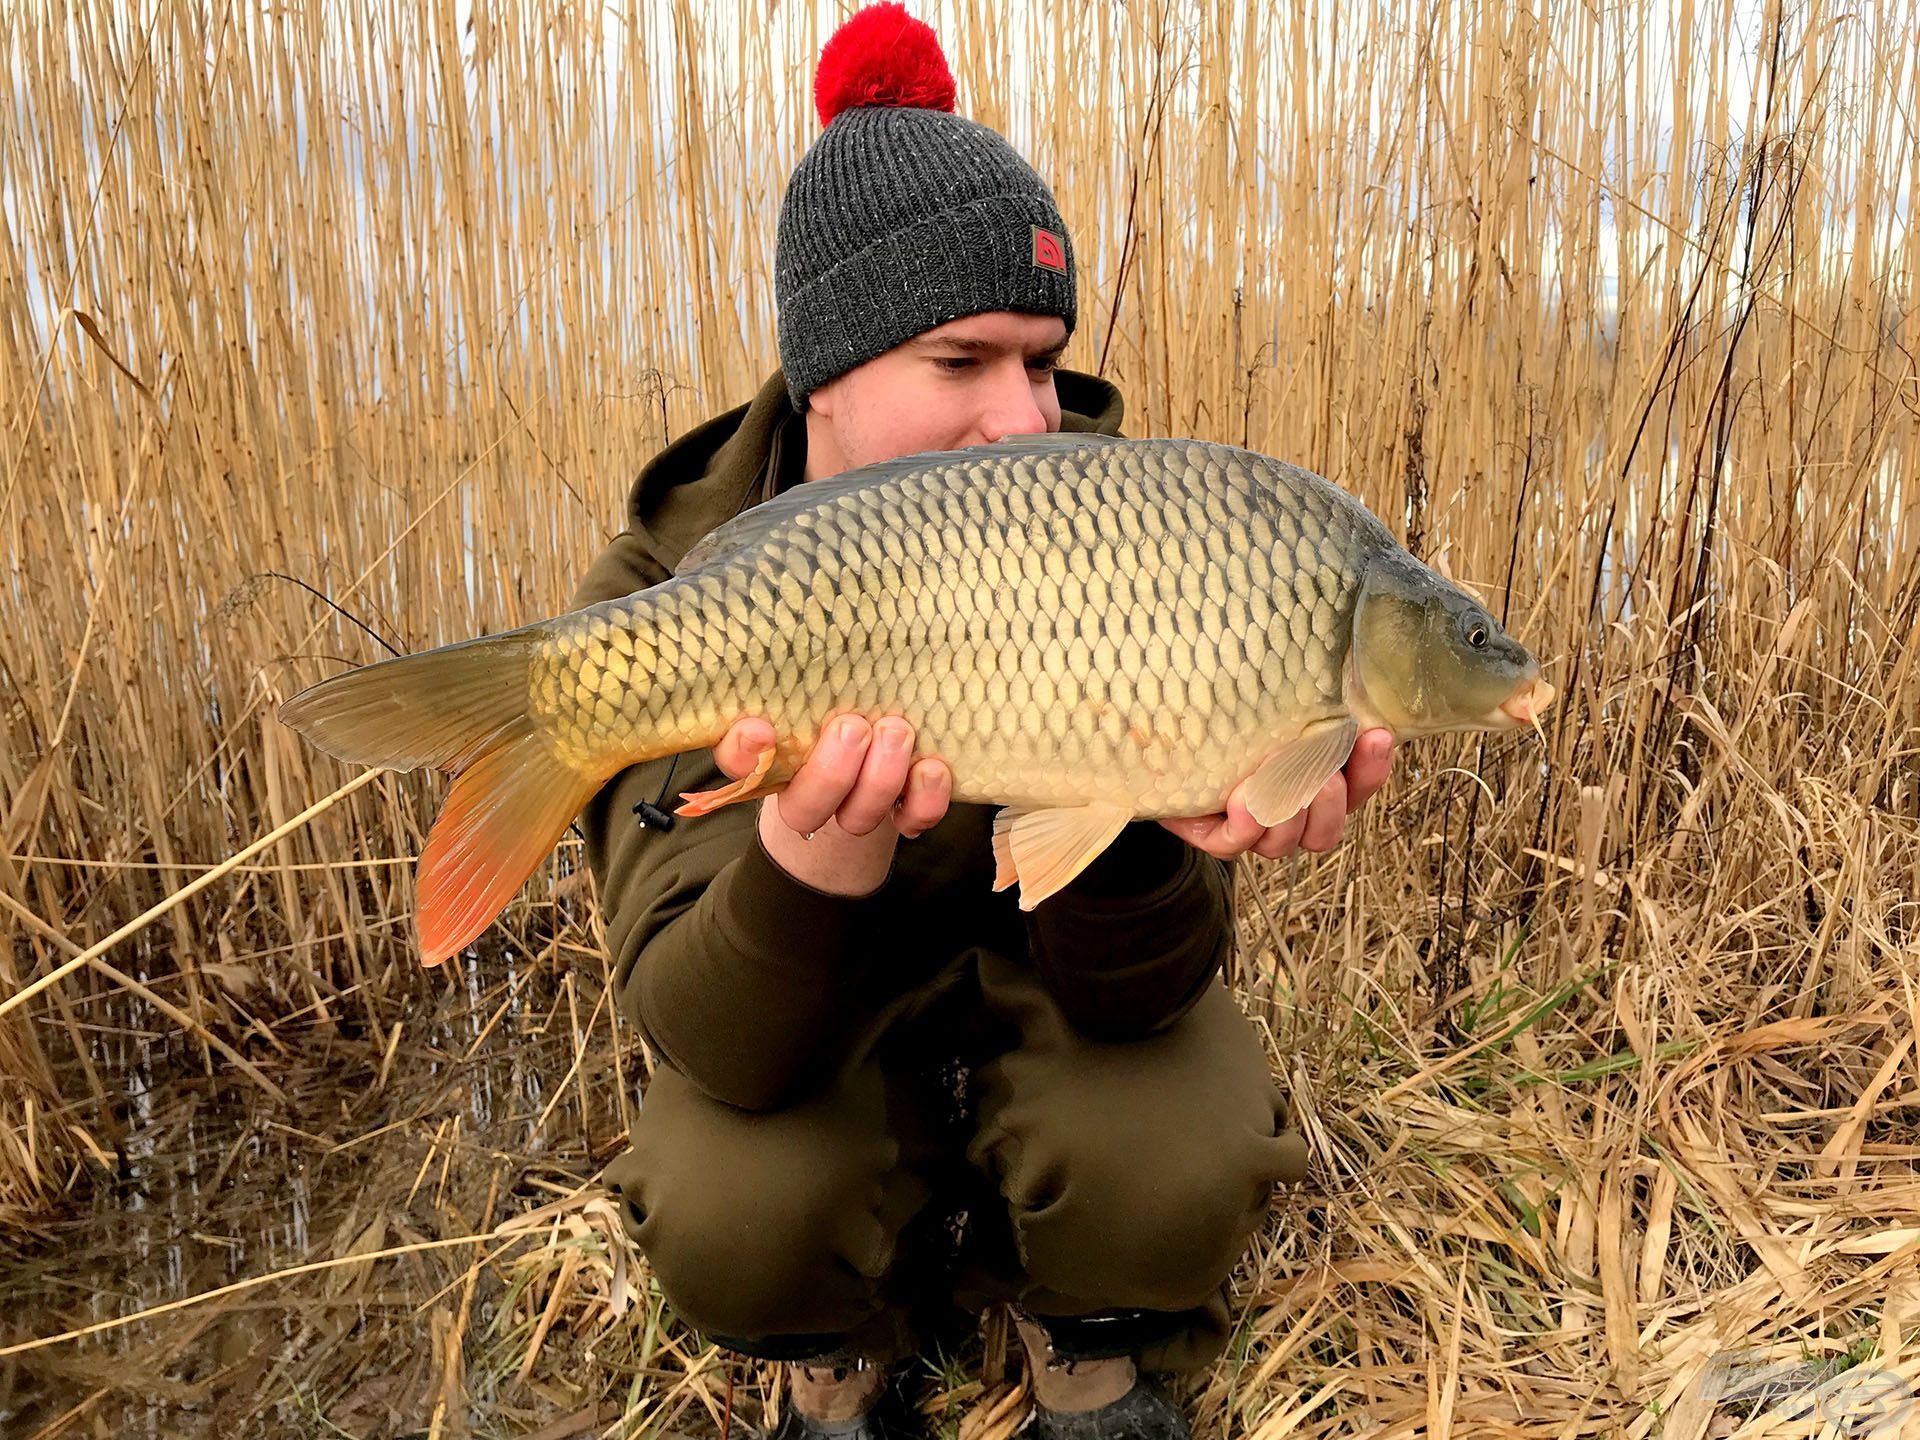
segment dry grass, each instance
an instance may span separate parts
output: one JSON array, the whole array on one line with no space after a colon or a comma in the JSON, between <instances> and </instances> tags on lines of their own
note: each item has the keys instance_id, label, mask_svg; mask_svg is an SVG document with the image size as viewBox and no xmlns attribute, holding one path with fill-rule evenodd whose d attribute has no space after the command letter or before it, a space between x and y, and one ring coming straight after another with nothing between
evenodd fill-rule
<instances>
[{"instance_id":1,"label":"dry grass","mask_svg":"<svg viewBox=\"0 0 1920 1440\"><path fill-rule=\"evenodd\" d=\"M1915 362L1920 41L1903 7L1472 6L1300 24L1291 8L1037 5L1023 19L960 0L937 12L970 113L1005 129L1055 182L1083 259L1084 317L1068 361L1121 384L1135 430L1243 441L1328 473L1511 619L1566 694L1540 742L1422 742L1339 852L1251 875L1238 980L1311 1122L1317 1172L1248 1261L1237 1345L1196 1394L1207 1433L1274 1436L1809 1435L1812 1422L1722 1390L1728 1352L1844 1358L1855 1390L1920 1381L1920 678L1920 372ZM755 1383L677 1331L581 1186L620 1145L640 1056L613 1019L571 843L515 906L484 956L443 976L410 968L409 875L436 788L383 777L107 947L101 943L352 778L270 722L273 703L334 668L550 614L613 526L632 470L665 439L745 395L774 364L769 259L780 184L813 129L802 97L826 22L803 6L542 12L509 0L462 29L449 7L92 6L65 23L25 0L0 0L11 112L0 128L0 667L0 986L88 962L0 1018L0 1283L25 1342L310 1259L342 1262L80 1340L0 1356L0 1423L49 1440L144 1416L168 1433L458 1434L692 1434L758 1408ZM928 1386L970 1440L1009 1433L1018 1397L973 1383L963 1354ZM515 1104L475 1099L509 1065Z\"/></svg>"}]
</instances>

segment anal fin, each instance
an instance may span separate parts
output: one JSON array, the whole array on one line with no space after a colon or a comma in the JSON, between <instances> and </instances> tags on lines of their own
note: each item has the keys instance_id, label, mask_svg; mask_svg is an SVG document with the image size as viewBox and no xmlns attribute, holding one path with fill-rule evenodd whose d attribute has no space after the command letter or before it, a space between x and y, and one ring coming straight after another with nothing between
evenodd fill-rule
<instances>
[{"instance_id":1,"label":"anal fin","mask_svg":"<svg viewBox=\"0 0 1920 1440\"><path fill-rule=\"evenodd\" d=\"M1080 806L1033 809L1010 806L999 810L993 823L993 842L996 864L995 891L1019 883L1019 908L1028 911L1069 883L1115 839L1134 816L1126 807L1104 801Z\"/></svg>"}]
</instances>

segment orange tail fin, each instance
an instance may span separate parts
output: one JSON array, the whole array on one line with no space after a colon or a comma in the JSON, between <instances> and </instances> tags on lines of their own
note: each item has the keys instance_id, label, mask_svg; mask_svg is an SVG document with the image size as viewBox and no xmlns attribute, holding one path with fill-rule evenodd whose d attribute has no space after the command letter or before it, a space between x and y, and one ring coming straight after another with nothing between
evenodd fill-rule
<instances>
[{"instance_id":1,"label":"orange tail fin","mask_svg":"<svg viewBox=\"0 0 1920 1440\"><path fill-rule=\"evenodd\" d=\"M369 665L319 683L281 705L278 716L322 749L350 762L407 770L429 765L457 777L430 835L417 872L417 920L424 964L436 965L471 942L492 923L546 856L607 776L586 774L556 757L528 714L530 664L543 627L533 627Z\"/></svg>"}]
</instances>

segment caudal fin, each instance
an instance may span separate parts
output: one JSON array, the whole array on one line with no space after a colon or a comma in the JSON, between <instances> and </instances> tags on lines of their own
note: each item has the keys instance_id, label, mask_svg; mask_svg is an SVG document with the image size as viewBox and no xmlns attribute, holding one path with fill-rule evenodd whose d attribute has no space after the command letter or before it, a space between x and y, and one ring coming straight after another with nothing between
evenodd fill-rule
<instances>
[{"instance_id":1,"label":"caudal fin","mask_svg":"<svg viewBox=\"0 0 1920 1440\"><path fill-rule=\"evenodd\" d=\"M457 777L420 858L417 876L417 918L423 963L434 966L478 937L508 904L606 777L587 774L558 758L528 713L530 664L542 634L531 628L460 643L355 669L305 690L280 706L278 717L326 752L354 763L404 770L430 766Z\"/></svg>"}]
</instances>

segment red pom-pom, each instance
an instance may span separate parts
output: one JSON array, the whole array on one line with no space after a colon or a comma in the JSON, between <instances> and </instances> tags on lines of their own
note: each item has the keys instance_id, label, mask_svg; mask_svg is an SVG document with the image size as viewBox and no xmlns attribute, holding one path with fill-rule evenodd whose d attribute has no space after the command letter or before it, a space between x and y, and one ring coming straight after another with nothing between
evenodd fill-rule
<instances>
[{"instance_id":1,"label":"red pom-pom","mask_svg":"<svg viewBox=\"0 0 1920 1440\"><path fill-rule=\"evenodd\" d=\"M823 127L846 109L873 106L914 107L953 111L956 85L934 32L927 25L910 17L902 4L882 3L868 6L849 18L823 46L814 89L817 110Z\"/></svg>"}]
</instances>

